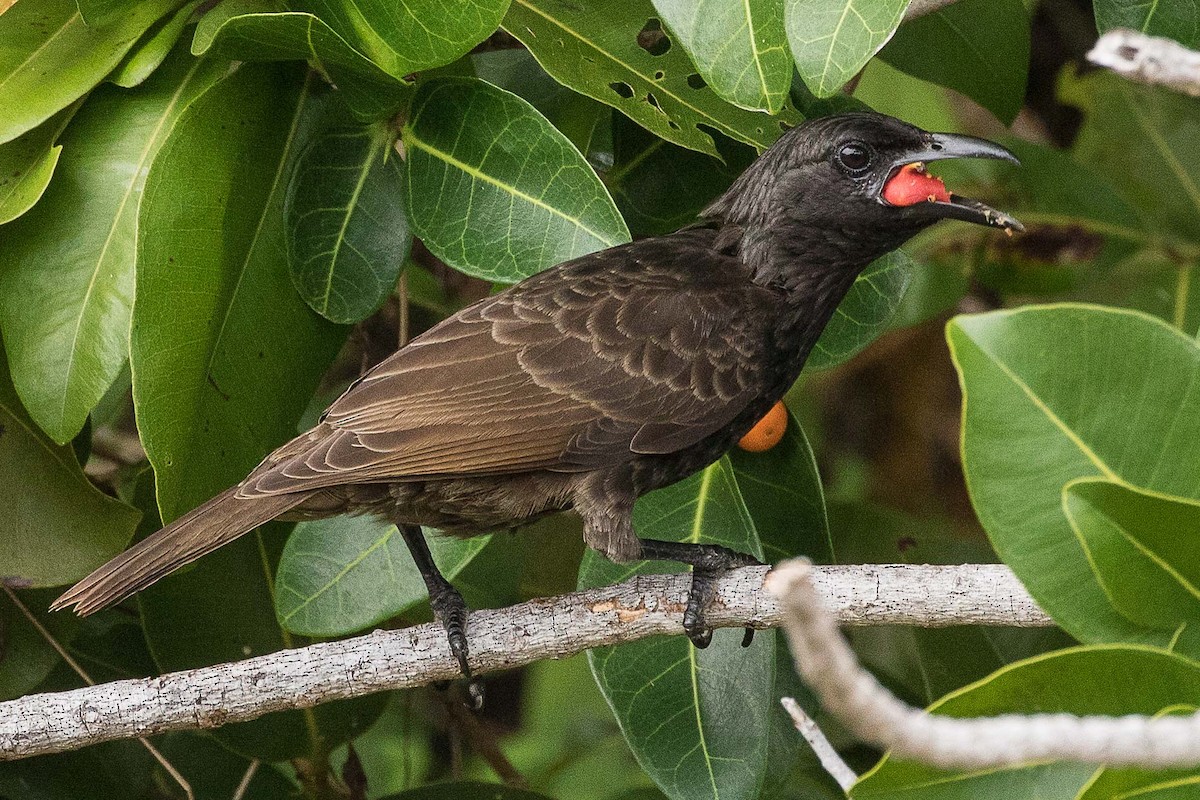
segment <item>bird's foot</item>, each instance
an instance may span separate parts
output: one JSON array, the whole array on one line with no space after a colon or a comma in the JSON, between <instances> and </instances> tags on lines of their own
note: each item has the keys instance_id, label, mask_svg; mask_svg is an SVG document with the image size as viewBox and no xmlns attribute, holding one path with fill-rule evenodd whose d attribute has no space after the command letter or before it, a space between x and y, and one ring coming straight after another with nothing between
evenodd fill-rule
<instances>
[{"instance_id":1,"label":"bird's foot","mask_svg":"<svg viewBox=\"0 0 1200 800\"><path fill-rule=\"evenodd\" d=\"M473 710L478 710L482 707L484 695L482 683L472 675L468 660L469 649L466 634L468 608L460 593L448 582L442 581L430 591L430 602L435 615L445 628L451 652L458 663L463 676L467 683L468 696Z\"/></svg>"},{"instance_id":2,"label":"bird's foot","mask_svg":"<svg viewBox=\"0 0 1200 800\"><path fill-rule=\"evenodd\" d=\"M716 581L729 570L747 566L763 566L757 558L717 545L667 542L655 540L642 540L642 557L646 559L679 561L693 566L692 581L683 618L684 631L695 647L702 649L708 647L712 638L712 630L706 623L706 610L716 594ZM754 628L746 628L742 642L742 647L747 647L753 642Z\"/></svg>"}]
</instances>

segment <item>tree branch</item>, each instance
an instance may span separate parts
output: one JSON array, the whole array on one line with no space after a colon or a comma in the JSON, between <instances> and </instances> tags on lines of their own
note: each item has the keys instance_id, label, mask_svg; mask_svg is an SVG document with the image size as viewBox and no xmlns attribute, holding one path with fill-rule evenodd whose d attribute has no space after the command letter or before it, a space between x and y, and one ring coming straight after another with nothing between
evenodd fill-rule
<instances>
[{"instance_id":1,"label":"tree branch","mask_svg":"<svg viewBox=\"0 0 1200 800\"><path fill-rule=\"evenodd\" d=\"M28 696L0 704L0 761L68 750L100 742L186 729L212 728L282 710L388 690L415 687L458 677L442 626L432 623L401 630L385 631L147 679L121 681L63 692ZM504 609L473 612L469 619L471 666L479 674L525 665L539 660L569 656L594 647L625 642L660 634L679 634L690 575L642 575L615 586L532 601ZM865 565L817 568L815 582L822 597L841 623L850 625L905 624L937 627L970 624L1044 627L1052 624L1008 569L1001 565L927 566ZM774 627L782 621L779 601L761 589L766 567L740 569L722 579L708 619L715 627Z\"/></svg>"},{"instance_id":2,"label":"tree branch","mask_svg":"<svg viewBox=\"0 0 1200 800\"><path fill-rule=\"evenodd\" d=\"M1087 55L1088 60L1101 67L1105 67L1130 80L1151 85L1161 85L1195 97L1200 97L1200 52L1189 49L1171 39L1151 36L1129 29L1114 29L1103 35Z\"/></svg>"}]
</instances>

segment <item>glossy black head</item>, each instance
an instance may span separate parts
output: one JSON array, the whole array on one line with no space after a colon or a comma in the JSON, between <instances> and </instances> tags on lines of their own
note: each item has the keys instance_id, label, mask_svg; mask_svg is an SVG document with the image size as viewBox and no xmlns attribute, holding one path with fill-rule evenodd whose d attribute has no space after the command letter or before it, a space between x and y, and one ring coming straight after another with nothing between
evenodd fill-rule
<instances>
[{"instance_id":1,"label":"glossy black head","mask_svg":"<svg viewBox=\"0 0 1200 800\"><path fill-rule=\"evenodd\" d=\"M746 231L746 244L753 248L787 251L828 262L841 262L850 267L860 267L898 246L924 228L942 219L959 219L1008 230L1023 230L1018 221L977 201L948 193L939 181L924 173L924 162L953 158L992 158L1018 163L1009 150L985 140L952 134L929 133L897 119L875 113L847 113L810 120L787 132L739 177L730 189L703 212L703 216L738 225Z\"/></svg>"}]
</instances>

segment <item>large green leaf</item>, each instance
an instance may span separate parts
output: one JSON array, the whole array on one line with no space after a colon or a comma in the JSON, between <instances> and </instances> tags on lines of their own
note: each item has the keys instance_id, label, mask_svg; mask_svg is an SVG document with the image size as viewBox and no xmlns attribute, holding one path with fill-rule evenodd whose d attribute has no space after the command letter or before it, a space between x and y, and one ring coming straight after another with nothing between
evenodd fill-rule
<instances>
[{"instance_id":1,"label":"large green leaf","mask_svg":"<svg viewBox=\"0 0 1200 800\"><path fill-rule=\"evenodd\" d=\"M1138 625L1172 632L1200 619L1200 556L1195 538L1200 532L1200 503L1150 494L1108 480L1080 479L1067 484L1063 490L1063 508L1099 581L1117 611Z\"/></svg>"},{"instance_id":2,"label":"large green leaf","mask_svg":"<svg viewBox=\"0 0 1200 800\"><path fill-rule=\"evenodd\" d=\"M914 266L910 256L898 250L879 258L860 274L817 341L807 363L808 369L821 369L831 367L848 359L860 351L887 329L901 302L913 275Z\"/></svg>"},{"instance_id":3,"label":"large green leaf","mask_svg":"<svg viewBox=\"0 0 1200 800\"><path fill-rule=\"evenodd\" d=\"M208 54L243 61L265 61L307 59L338 88L353 113L362 119L381 119L394 113L407 100L409 85L385 72L349 44L323 21L310 14L269 12L275 4L261 0L227 0L205 15L198 27L191 47L195 55Z\"/></svg>"},{"instance_id":4,"label":"large green leaf","mask_svg":"<svg viewBox=\"0 0 1200 800\"><path fill-rule=\"evenodd\" d=\"M6 227L0 250L0 322L16 387L32 417L56 442L65 443L80 431L87 416L120 372L127 358L131 308L133 300L138 209L148 168L182 112L218 78L225 68L218 63L203 62L180 50L154 78L132 92L105 86L95 92L82 107L63 136L64 154L55 179L36 208ZM62 220L71 220L69 235L63 229Z\"/></svg>"},{"instance_id":5,"label":"large green leaf","mask_svg":"<svg viewBox=\"0 0 1200 800\"><path fill-rule=\"evenodd\" d=\"M428 81L418 93L402 136L406 153L406 206L413 230L437 257L468 274L494 281L514 282L565 260L628 241L630 236L610 196L595 174L573 145L524 100L475 78L442 78Z\"/></svg>"},{"instance_id":6,"label":"large green leaf","mask_svg":"<svg viewBox=\"0 0 1200 800\"><path fill-rule=\"evenodd\" d=\"M0 18L0 142L7 142L32 129L92 89L114 68L148 28L177 4L178 0L149 0L137 3L109 24L98 26L85 25L74 0L25 0L12 6Z\"/></svg>"},{"instance_id":7,"label":"large green leaf","mask_svg":"<svg viewBox=\"0 0 1200 800\"><path fill-rule=\"evenodd\" d=\"M270 449L290 437L324 369L339 349L346 330L323 320L302 303L287 275L283 202L288 176L316 123L323 94L297 68L245 66L190 107L158 155L148 176L140 216L136 301L131 340L134 398L142 440L157 475L159 506L170 520L242 478Z\"/></svg>"},{"instance_id":8,"label":"large green leaf","mask_svg":"<svg viewBox=\"0 0 1200 800\"><path fill-rule=\"evenodd\" d=\"M371 517L356 516L298 523L281 556L275 584L275 606L280 626L296 634L321 637L342 636L357 632L410 609L427 597L426 586L396 526ZM489 543L489 535L462 539L430 533L428 539L431 551L443 575L450 581Z\"/></svg>"},{"instance_id":9,"label":"large green leaf","mask_svg":"<svg viewBox=\"0 0 1200 800\"><path fill-rule=\"evenodd\" d=\"M514 0L503 27L522 42L552 77L579 92L614 107L664 139L687 148L717 156L715 143L704 126L764 150L782 133L781 123L794 124L801 118L787 102L778 118L732 106L721 100L698 74L682 48L675 47L665 33L649 0L604 0L583 4L554 0Z\"/></svg>"},{"instance_id":10,"label":"large green leaf","mask_svg":"<svg viewBox=\"0 0 1200 800\"><path fill-rule=\"evenodd\" d=\"M117 85L126 88L132 88L142 83L162 64L174 47L195 12L205 0L192 0L151 28L129 53L118 67L108 76L108 80Z\"/></svg>"},{"instance_id":11,"label":"large green leaf","mask_svg":"<svg viewBox=\"0 0 1200 800\"><path fill-rule=\"evenodd\" d=\"M36 128L15 139L0 145L0 224L9 222L27 212L43 195L54 172L61 154L62 146L55 143L72 116L74 109L69 107Z\"/></svg>"},{"instance_id":12,"label":"large green leaf","mask_svg":"<svg viewBox=\"0 0 1200 800\"><path fill-rule=\"evenodd\" d=\"M1032 658L1001 669L986 679L949 695L929 708L938 714L954 717L988 716L1012 713L1065 713L1084 715L1154 714L1171 706L1200 704L1200 667L1194 661L1152 648L1100 646L1074 648ZM894 798L908 800L947 800L965 798L1071 798L1089 781L1095 767L1066 761L962 773L945 772L929 766L885 757L874 769L862 777L849 794L855 800Z\"/></svg>"},{"instance_id":13,"label":"large green leaf","mask_svg":"<svg viewBox=\"0 0 1200 800\"><path fill-rule=\"evenodd\" d=\"M783 20L783 4L777 0L745 0L741 3L710 0L653 0L654 6L671 32L675 34L705 80L721 98L740 107L776 113L783 108L792 80L792 63L788 52Z\"/></svg>"},{"instance_id":14,"label":"large green leaf","mask_svg":"<svg viewBox=\"0 0 1200 800\"><path fill-rule=\"evenodd\" d=\"M124 548L140 517L134 509L100 492L87 481L70 446L57 446L33 424L17 397L0 350L0 507L5 508L6 534L0 538L0 580L17 587L55 586L77 580Z\"/></svg>"},{"instance_id":15,"label":"large green leaf","mask_svg":"<svg viewBox=\"0 0 1200 800\"><path fill-rule=\"evenodd\" d=\"M399 3L388 0L296 0L291 7L315 14L387 72L398 78L451 63L496 31L510 0L409 0Z\"/></svg>"},{"instance_id":16,"label":"large green leaf","mask_svg":"<svg viewBox=\"0 0 1200 800\"><path fill-rule=\"evenodd\" d=\"M1144 226L1161 234L1200 242L1200 117L1195 99L1162 89L1133 84L1112 73L1101 70L1078 79L1066 70L1060 81L1061 99L1084 110L1086 119L1073 148L1076 158L1099 169L1117 185L1122 195L1141 212Z\"/></svg>"},{"instance_id":17,"label":"large green leaf","mask_svg":"<svg viewBox=\"0 0 1200 800\"><path fill-rule=\"evenodd\" d=\"M981 104L1006 124L1011 124L1023 104L1030 54L1030 27L1028 15L1022 0L960 0L902 25L879 55L881 59L910 74L959 91Z\"/></svg>"},{"instance_id":18,"label":"large green leaf","mask_svg":"<svg viewBox=\"0 0 1200 800\"><path fill-rule=\"evenodd\" d=\"M786 0L785 21L787 35L800 77L817 98L830 97L864 67L868 61L891 38L901 21L910 0Z\"/></svg>"},{"instance_id":19,"label":"large green leaf","mask_svg":"<svg viewBox=\"0 0 1200 800\"><path fill-rule=\"evenodd\" d=\"M1155 36L1161 36L1174 39L1190 49L1200 47L1200 7L1195 0L1178 0L1174 2L1147 2L1143 0L1094 0L1094 10L1097 26L1101 34L1116 28L1131 28Z\"/></svg>"},{"instance_id":20,"label":"large green leaf","mask_svg":"<svg viewBox=\"0 0 1200 800\"><path fill-rule=\"evenodd\" d=\"M158 506L168 521L238 481L273 447L291 436L321 375L339 348L346 330L321 319L298 297L287 274L283 203L288 174L321 117L323 95L316 80L296 67L245 65L211 89L186 111L157 157L147 179L140 217L137 293L131 342L135 407L142 439L156 475ZM295 643L274 621L271 578L284 531L277 523L247 536L144 592L140 597L149 642L161 669L183 669L280 649ZM274 761L312 752L318 736L335 742L361 728L379 707L368 702L279 715L220 730L216 735L241 753Z\"/></svg>"},{"instance_id":21,"label":"large green leaf","mask_svg":"<svg viewBox=\"0 0 1200 800\"><path fill-rule=\"evenodd\" d=\"M699 651L683 636L659 637L590 651L594 674L640 764L672 800L756 798L766 775L768 734L774 707L775 637L759 635L749 649L740 647L741 630L717 629L709 648ZM753 521L743 502L727 456L692 477L641 498L634 509L634 526L640 536L675 541L715 543L763 557L762 545ZM610 584L644 572L680 571L680 566L651 563L618 566L589 551L579 572L582 587Z\"/></svg>"},{"instance_id":22,"label":"large green leaf","mask_svg":"<svg viewBox=\"0 0 1200 800\"><path fill-rule=\"evenodd\" d=\"M1078 305L1058 305L956 317L946 331L964 391L963 434L964 469L973 504L999 555L1011 566L1043 608L1072 635L1086 642L1124 641L1168 644L1170 633L1138 627L1113 609L1062 509L1061 488L1073 479L1094 477L1188 499L1200 497L1196 466L1200 461L1200 350L1195 341L1160 321L1137 312Z\"/></svg>"},{"instance_id":23,"label":"large green leaf","mask_svg":"<svg viewBox=\"0 0 1200 800\"><path fill-rule=\"evenodd\" d=\"M363 320L378 308L394 290L411 241L402 203L403 182L398 157L393 150L394 134L381 125L332 128L321 133L301 157L289 187L285 207L288 228L289 268L298 292L314 310L333 322L352 323Z\"/></svg>"}]
</instances>

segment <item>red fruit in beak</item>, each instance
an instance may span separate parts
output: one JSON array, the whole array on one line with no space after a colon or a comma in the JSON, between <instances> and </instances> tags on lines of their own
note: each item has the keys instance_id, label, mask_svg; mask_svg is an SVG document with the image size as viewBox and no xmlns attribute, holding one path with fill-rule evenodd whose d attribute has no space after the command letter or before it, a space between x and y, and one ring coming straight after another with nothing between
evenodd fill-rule
<instances>
[{"instance_id":1,"label":"red fruit in beak","mask_svg":"<svg viewBox=\"0 0 1200 800\"><path fill-rule=\"evenodd\" d=\"M882 194L883 200L894 206L908 206L923 202L950 202L950 195L941 179L927 173L922 161L902 166L885 184Z\"/></svg>"}]
</instances>

